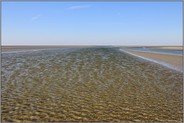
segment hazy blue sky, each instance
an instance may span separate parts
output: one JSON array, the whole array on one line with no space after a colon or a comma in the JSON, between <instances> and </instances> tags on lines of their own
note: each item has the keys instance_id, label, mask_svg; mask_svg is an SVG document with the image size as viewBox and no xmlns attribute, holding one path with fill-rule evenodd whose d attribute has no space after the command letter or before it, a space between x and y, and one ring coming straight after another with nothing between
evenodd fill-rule
<instances>
[{"instance_id":1,"label":"hazy blue sky","mask_svg":"<svg viewBox=\"0 0 184 123\"><path fill-rule=\"evenodd\" d=\"M182 2L2 2L2 45L182 45Z\"/></svg>"}]
</instances>

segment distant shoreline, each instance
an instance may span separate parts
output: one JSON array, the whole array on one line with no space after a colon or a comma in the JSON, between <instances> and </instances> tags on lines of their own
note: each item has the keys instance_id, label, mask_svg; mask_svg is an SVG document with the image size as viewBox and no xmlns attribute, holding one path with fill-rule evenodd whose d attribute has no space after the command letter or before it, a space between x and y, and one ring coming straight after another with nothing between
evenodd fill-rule
<instances>
[{"instance_id":1,"label":"distant shoreline","mask_svg":"<svg viewBox=\"0 0 184 123\"><path fill-rule=\"evenodd\" d=\"M144 48L142 47L152 49L157 49L170 50L183 50L183 46L125 46L122 48Z\"/></svg>"},{"instance_id":2,"label":"distant shoreline","mask_svg":"<svg viewBox=\"0 0 184 123\"><path fill-rule=\"evenodd\" d=\"M52 46L46 45L28 45L30 46L26 45L20 45L14 46L16 45L12 46L14 45L10 46L12 45L7 46L3 45L5 46L1 46L1 52L5 52L20 51L27 51L41 49L46 49L61 48L83 48L98 47L105 46L109 47L111 45L57 45L59 46L55 45L50 45ZM116 47L123 47L128 48L133 47L131 48L140 47L138 48L143 47L153 49L160 49L175 50L181 50L184 48L181 46L113 46ZM112 45L111 47L113 47Z\"/></svg>"},{"instance_id":3,"label":"distant shoreline","mask_svg":"<svg viewBox=\"0 0 184 123\"><path fill-rule=\"evenodd\" d=\"M1 51L2 53L11 52L22 51L26 51L41 50L47 49L62 48L86 48L94 47L96 46L91 46L83 45L85 46L80 45L82 46L73 45L69 46L70 45L66 46L1 46Z\"/></svg>"}]
</instances>

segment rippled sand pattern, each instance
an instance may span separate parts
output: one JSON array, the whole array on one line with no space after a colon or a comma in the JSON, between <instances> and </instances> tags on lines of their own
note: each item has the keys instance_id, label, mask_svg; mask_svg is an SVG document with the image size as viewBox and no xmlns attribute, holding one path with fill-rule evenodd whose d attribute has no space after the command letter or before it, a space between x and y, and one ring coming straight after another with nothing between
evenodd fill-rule
<instances>
[{"instance_id":1,"label":"rippled sand pattern","mask_svg":"<svg viewBox=\"0 0 184 123\"><path fill-rule=\"evenodd\" d=\"M122 52L120 50L113 48L85 48L81 49L64 49L19 53L7 53L2 55L2 121L12 121L16 122L21 121L43 121L47 122L50 121L54 122L71 121L126 121L139 122L143 121L147 122L156 121L182 121L182 74L153 63L148 62Z\"/></svg>"}]
</instances>

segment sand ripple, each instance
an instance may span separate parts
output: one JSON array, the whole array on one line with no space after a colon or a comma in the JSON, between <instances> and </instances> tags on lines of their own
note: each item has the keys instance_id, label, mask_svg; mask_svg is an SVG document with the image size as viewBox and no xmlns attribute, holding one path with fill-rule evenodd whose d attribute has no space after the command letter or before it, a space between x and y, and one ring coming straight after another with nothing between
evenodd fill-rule
<instances>
[{"instance_id":1,"label":"sand ripple","mask_svg":"<svg viewBox=\"0 0 184 123\"><path fill-rule=\"evenodd\" d=\"M163 67L153 63L147 62L141 59L136 58L123 53L117 49L113 48L85 48L81 49L62 49L20 53L7 53L2 55L2 121L9 121L19 122L28 121L51 121L55 122L70 121L130 121L134 122L169 121L182 121L182 74L172 70Z\"/></svg>"}]
</instances>

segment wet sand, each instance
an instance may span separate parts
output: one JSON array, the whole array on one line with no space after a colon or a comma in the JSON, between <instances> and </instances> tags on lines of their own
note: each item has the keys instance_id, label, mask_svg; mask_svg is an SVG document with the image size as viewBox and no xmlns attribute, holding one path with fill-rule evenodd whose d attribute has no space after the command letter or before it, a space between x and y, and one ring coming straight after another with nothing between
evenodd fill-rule
<instances>
[{"instance_id":1,"label":"wet sand","mask_svg":"<svg viewBox=\"0 0 184 123\"><path fill-rule=\"evenodd\" d=\"M149 59L158 61L159 62L165 63L169 65L179 71L183 71L182 68L182 56L176 55L166 54L152 53L148 52L134 51L130 50L126 50L126 52L136 55L144 57Z\"/></svg>"}]
</instances>

